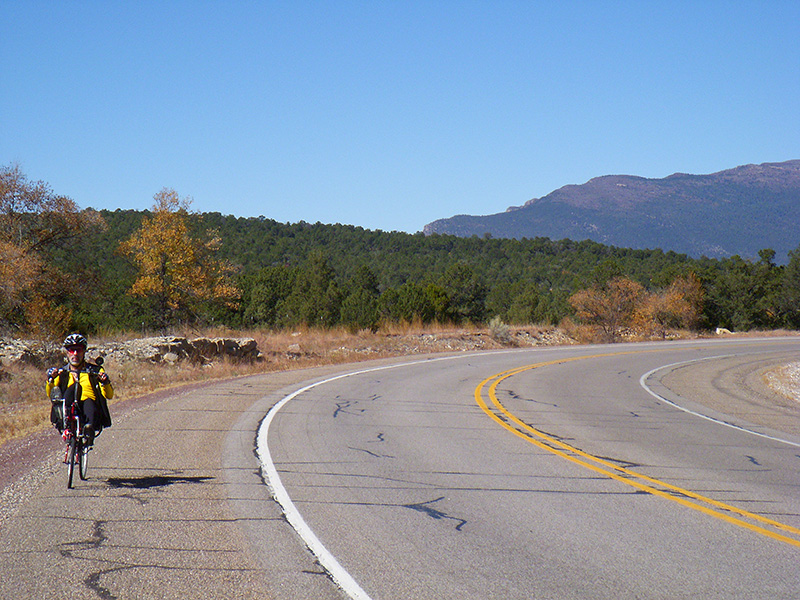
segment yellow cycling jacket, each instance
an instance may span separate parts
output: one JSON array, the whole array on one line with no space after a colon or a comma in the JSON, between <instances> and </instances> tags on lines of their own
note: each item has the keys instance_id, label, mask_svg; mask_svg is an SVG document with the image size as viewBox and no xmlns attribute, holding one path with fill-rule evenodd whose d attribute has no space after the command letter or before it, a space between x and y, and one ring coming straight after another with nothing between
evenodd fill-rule
<instances>
[{"instance_id":1,"label":"yellow cycling jacket","mask_svg":"<svg viewBox=\"0 0 800 600\"><path fill-rule=\"evenodd\" d=\"M66 373L66 368L57 379L53 381L48 380L45 391L48 398L56 386L61 387L62 391L78 382L80 383L81 393L78 400L97 400L92 380L90 373L85 370L80 371L76 380L75 373L71 372ZM114 391L110 382L103 384L97 381L100 391L105 399L112 399ZM106 372L101 367L96 370L97 374ZM70 377L66 383L61 380L65 377Z\"/></svg>"},{"instance_id":2,"label":"yellow cycling jacket","mask_svg":"<svg viewBox=\"0 0 800 600\"><path fill-rule=\"evenodd\" d=\"M52 390L59 388L61 397L66 397L67 389L74 388L77 401L84 401L88 399L95 401L100 411L102 422L102 427L110 427L112 423L106 400L112 398L114 391L110 381L104 384L100 384L98 376L105 372L101 367L89 363L79 372L71 372L67 367L61 370L53 382L48 379L45 389L47 396L51 397Z\"/></svg>"}]
</instances>

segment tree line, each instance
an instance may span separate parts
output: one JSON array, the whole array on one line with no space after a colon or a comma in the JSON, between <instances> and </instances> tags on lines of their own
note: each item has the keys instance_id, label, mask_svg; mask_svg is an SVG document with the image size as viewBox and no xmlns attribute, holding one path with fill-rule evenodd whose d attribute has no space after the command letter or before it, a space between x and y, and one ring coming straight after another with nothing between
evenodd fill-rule
<instances>
[{"instance_id":1,"label":"tree line","mask_svg":"<svg viewBox=\"0 0 800 600\"><path fill-rule=\"evenodd\" d=\"M646 330L657 336L671 327L749 329L800 328L800 247L791 253L787 265L776 264L774 251L764 248L757 258L696 259L672 252L616 248L589 241L534 239L495 239L373 231L347 225L285 224L263 217L244 218L191 211L191 201L166 188L155 195L151 211L79 209L72 200L56 194L43 182L30 182L16 165L0 168L0 324L8 334L58 335L63 331L162 331L181 325L276 329L301 326L373 329L394 322L486 323L494 318L510 324L558 324L567 317L593 327L610 339L622 327Z\"/></svg>"}]
</instances>

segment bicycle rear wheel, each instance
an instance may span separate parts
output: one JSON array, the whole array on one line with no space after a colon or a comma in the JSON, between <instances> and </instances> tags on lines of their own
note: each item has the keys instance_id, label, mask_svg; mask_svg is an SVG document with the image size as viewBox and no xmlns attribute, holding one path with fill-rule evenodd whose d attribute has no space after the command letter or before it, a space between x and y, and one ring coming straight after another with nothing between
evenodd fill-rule
<instances>
[{"instance_id":1,"label":"bicycle rear wheel","mask_svg":"<svg viewBox=\"0 0 800 600\"><path fill-rule=\"evenodd\" d=\"M73 482L74 470L76 459L77 442L75 436L70 438L69 444L69 448L67 457L68 477L68 487L70 490L73 486Z\"/></svg>"}]
</instances>

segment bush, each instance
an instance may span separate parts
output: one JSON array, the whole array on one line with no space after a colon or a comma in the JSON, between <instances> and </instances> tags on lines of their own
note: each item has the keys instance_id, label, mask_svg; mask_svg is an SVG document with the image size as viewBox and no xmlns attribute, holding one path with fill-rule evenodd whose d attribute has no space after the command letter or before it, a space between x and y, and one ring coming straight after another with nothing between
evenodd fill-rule
<instances>
[{"instance_id":1,"label":"bush","mask_svg":"<svg viewBox=\"0 0 800 600\"><path fill-rule=\"evenodd\" d=\"M503 344L511 344L513 341L510 332L509 326L505 324L499 316L495 316L490 321L488 330L491 338L496 341Z\"/></svg>"}]
</instances>

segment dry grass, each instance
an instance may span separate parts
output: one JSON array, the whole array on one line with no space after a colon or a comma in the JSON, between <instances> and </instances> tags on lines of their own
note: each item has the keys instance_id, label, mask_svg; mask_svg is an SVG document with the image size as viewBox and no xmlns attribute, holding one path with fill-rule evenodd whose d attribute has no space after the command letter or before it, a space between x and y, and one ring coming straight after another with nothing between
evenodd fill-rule
<instances>
[{"instance_id":1,"label":"dry grass","mask_svg":"<svg viewBox=\"0 0 800 600\"><path fill-rule=\"evenodd\" d=\"M42 371L29 365L13 365L4 369L7 375L0 383L0 443L12 438L21 436L39 427L49 420L49 403L44 393L44 375Z\"/></svg>"},{"instance_id":2,"label":"dry grass","mask_svg":"<svg viewBox=\"0 0 800 600\"><path fill-rule=\"evenodd\" d=\"M115 395L110 404L142 396L155 391L194 382L210 381L263 373L325 365L346 363L405 354L409 349L394 343L398 336L453 333L454 329L442 326L425 326L411 323L393 326L378 333L367 331L352 333L345 328L321 331L305 328L280 332L254 331L234 331L222 328L199 330L176 330L170 334L192 338L201 337L223 337L252 338L256 340L265 360L252 364L236 363L225 359L206 366L188 363L178 363L174 365L107 361L105 366L111 377L115 388ZM49 426L49 402L44 394L45 369L21 364L3 368L9 376L0 381L0 444ZM96 336L91 340L92 344L133 339L141 336L134 333ZM436 348L426 347L425 351L436 351ZM476 332L475 328L459 331Z\"/></svg>"}]
</instances>

